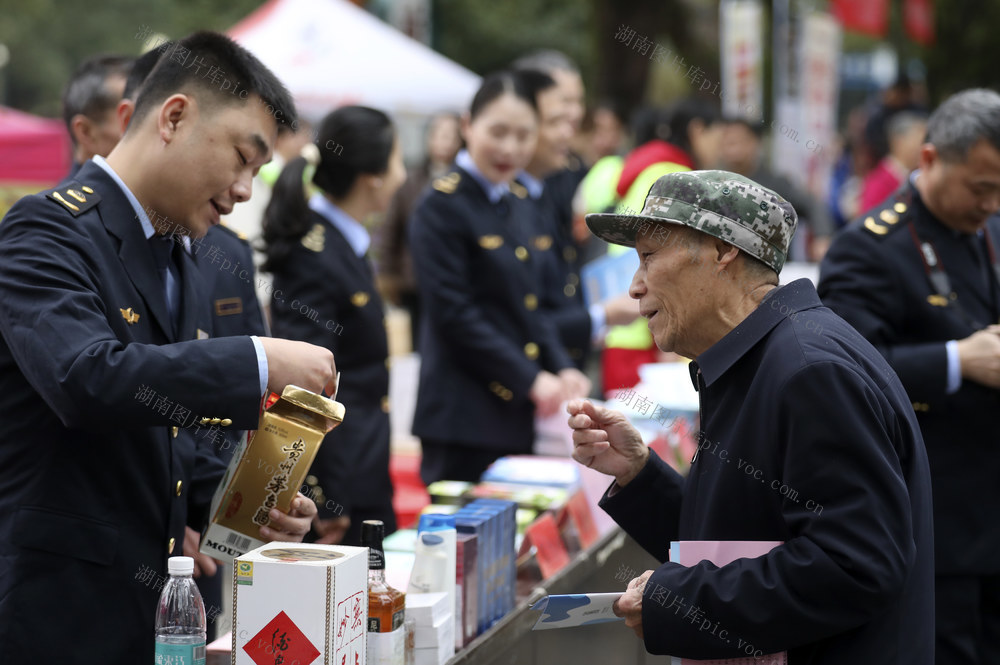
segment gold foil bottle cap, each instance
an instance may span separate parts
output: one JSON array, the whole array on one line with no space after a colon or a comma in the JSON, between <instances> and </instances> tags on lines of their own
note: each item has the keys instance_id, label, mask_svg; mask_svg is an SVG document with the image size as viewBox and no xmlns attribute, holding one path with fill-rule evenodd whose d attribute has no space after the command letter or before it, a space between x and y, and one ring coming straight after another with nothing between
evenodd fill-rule
<instances>
[{"instance_id":1,"label":"gold foil bottle cap","mask_svg":"<svg viewBox=\"0 0 1000 665\"><path fill-rule=\"evenodd\" d=\"M344 405L334 400L293 385L287 385L282 392L281 399L331 420L338 424L342 422L346 411Z\"/></svg>"}]
</instances>

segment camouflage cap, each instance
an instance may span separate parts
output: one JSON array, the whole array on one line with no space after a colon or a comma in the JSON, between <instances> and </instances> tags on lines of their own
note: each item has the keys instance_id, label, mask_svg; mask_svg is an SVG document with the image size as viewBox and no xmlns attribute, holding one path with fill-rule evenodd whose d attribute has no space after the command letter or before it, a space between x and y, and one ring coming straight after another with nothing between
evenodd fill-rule
<instances>
[{"instance_id":1,"label":"camouflage cap","mask_svg":"<svg viewBox=\"0 0 1000 665\"><path fill-rule=\"evenodd\" d=\"M721 239L752 255L779 272L784 264L797 221L797 216L791 204L774 192L738 174L718 170L671 172L656 180L646 197L642 211L637 215L614 213L586 215L586 223L595 235L610 243L634 247L640 233L666 238L660 225L665 223L684 225Z\"/></svg>"}]
</instances>

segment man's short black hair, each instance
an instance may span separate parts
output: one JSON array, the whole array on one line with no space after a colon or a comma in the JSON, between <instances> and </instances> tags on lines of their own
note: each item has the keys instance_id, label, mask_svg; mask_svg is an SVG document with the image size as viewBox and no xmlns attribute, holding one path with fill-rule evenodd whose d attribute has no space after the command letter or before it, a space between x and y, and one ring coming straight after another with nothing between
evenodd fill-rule
<instances>
[{"instance_id":1,"label":"man's short black hair","mask_svg":"<svg viewBox=\"0 0 1000 665\"><path fill-rule=\"evenodd\" d=\"M741 115L726 116L724 119L727 124L734 125L741 125L757 137L757 139L761 139L764 135L765 127L763 122L753 120Z\"/></svg>"},{"instance_id":2,"label":"man's short black hair","mask_svg":"<svg viewBox=\"0 0 1000 665\"><path fill-rule=\"evenodd\" d=\"M107 80L116 76L127 77L134 62L131 57L116 55L101 55L89 59L80 64L74 72L64 88L62 101L64 121L72 139L71 123L74 117L81 114L93 120L100 120L103 114L117 107L119 101L118 92L108 89Z\"/></svg>"},{"instance_id":3,"label":"man's short black hair","mask_svg":"<svg viewBox=\"0 0 1000 665\"><path fill-rule=\"evenodd\" d=\"M547 73L540 70L532 70L528 69L515 71L514 74L519 77L527 89L535 100L537 106L540 94L545 91L556 87L556 81Z\"/></svg>"},{"instance_id":4,"label":"man's short black hair","mask_svg":"<svg viewBox=\"0 0 1000 665\"><path fill-rule=\"evenodd\" d=\"M215 32L201 31L184 38L163 52L138 92L131 126L140 122L148 112L173 94L180 93L190 94L204 105L248 103L250 97L257 96L280 127L286 125L294 129L297 125L297 114L290 94L277 77L251 53L226 36Z\"/></svg>"},{"instance_id":5,"label":"man's short black hair","mask_svg":"<svg viewBox=\"0 0 1000 665\"><path fill-rule=\"evenodd\" d=\"M175 47L176 41L169 41L160 44L154 48L147 51L136 59L127 78L122 99L135 101L139 88L149 75L163 54Z\"/></svg>"}]
</instances>

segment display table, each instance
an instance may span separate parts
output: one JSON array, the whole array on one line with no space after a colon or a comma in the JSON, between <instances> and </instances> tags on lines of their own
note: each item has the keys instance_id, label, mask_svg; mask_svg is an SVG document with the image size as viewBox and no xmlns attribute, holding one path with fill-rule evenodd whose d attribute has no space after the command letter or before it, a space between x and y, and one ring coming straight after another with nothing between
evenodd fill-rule
<instances>
[{"instance_id":1,"label":"display table","mask_svg":"<svg viewBox=\"0 0 1000 665\"><path fill-rule=\"evenodd\" d=\"M591 547L577 554L565 568L528 592L504 618L447 661L449 665L558 665L562 663L636 665L670 664L669 657L651 656L645 653L643 644L623 622L616 622L558 630L532 631L532 627L540 614L529 607L545 595L575 593L623 591L630 579L657 565L655 560L619 529L615 527L608 531ZM229 649L232 635L226 634L215 643L216 649L208 653L206 665L227 665L232 661Z\"/></svg>"},{"instance_id":2,"label":"display table","mask_svg":"<svg viewBox=\"0 0 1000 665\"><path fill-rule=\"evenodd\" d=\"M565 663L586 664L637 664L670 663L670 657L651 656L645 652L642 641L621 621L574 628L537 631L531 630L540 613L529 608L545 595L623 591L630 579L657 565L656 561L616 526L588 549L577 554L567 567L538 586L499 622L448 661L448 665L553 665Z\"/></svg>"}]
</instances>

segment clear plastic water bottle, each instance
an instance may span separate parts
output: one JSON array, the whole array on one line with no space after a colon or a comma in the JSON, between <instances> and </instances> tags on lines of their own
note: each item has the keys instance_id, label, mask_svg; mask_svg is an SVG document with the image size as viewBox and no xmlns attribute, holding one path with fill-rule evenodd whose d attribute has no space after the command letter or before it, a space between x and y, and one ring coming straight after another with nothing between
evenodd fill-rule
<instances>
[{"instance_id":1,"label":"clear plastic water bottle","mask_svg":"<svg viewBox=\"0 0 1000 665\"><path fill-rule=\"evenodd\" d=\"M169 580L161 592L157 610L155 628L155 665L205 665L206 651L206 618L203 600L193 578L194 561L191 557L175 556L168 560Z\"/></svg>"}]
</instances>

